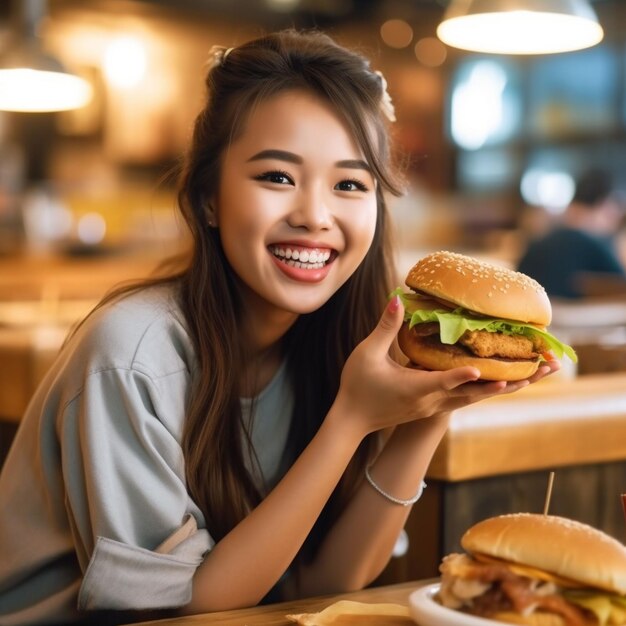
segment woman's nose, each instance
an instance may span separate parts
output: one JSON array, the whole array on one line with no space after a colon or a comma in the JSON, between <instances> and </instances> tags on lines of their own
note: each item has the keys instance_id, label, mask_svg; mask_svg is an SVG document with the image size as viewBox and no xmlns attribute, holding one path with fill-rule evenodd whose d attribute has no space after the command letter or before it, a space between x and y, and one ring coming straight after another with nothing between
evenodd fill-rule
<instances>
[{"instance_id":1,"label":"woman's nose","mask_svg":"<svg viewBox=\"0 0 626 626\"><path fill-rule=\"evenodd\" d=\"M331 229L333 222L332 212L329 200L325 195L323 191L319 189L310 189L298 195L294 207L290 213L288 219L288 223L295 228L304 228L312 232Z\"/></svg>"}]
</instances>

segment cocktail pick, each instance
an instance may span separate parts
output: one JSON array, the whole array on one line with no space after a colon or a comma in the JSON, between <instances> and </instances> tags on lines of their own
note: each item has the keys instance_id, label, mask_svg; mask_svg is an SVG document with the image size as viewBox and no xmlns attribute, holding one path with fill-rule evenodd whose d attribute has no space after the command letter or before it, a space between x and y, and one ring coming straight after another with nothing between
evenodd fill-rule
<instances>
[{"instance_id":1,"label":"cocktail pick","mask_svg":"<svg viewBox=\"0 0 626 626\"><path fill-rule=\"evenodd\" d=\"M547 515L549 509L552 492L553 484L554 482L555 472L551 471L549 475L548 482L544 504L543 515Z\"/></svg>"}]
</instances>

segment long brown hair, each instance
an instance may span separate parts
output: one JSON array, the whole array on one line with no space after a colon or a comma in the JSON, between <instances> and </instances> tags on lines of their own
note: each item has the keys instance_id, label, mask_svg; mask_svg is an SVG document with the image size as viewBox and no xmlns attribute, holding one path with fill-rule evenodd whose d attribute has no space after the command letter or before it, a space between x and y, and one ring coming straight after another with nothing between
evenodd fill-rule
<instances>
[{"instance_id":1,"label":"long brown hair","mask_svg":"<svg viewBox=\"0 0 626 626\"><path fill-rule=\"evenodd\" d=\"M197 366L188 405L182 442L188 491L205 515L208 531L219 542L262 498L244 464L245 431L240 409L240 372L246 356L238 328L243 316L237 278L225 257L220 240L219 229L208 227L207 210L209 199L217 195L221 155L238 133L255 104L283 90L303 88L330 103L348 124L377 180L377 222L373 242L362 263L345 284L317 311L299 317L284 339L283 348L295 394L294 420L290 435L292 448L298 455L315 434L337 394L341 371L350 352L374 329L392 285L387 214L383 190L399 194L399 186L391 171L388 137L380 106L384 90L381 77L371 70L367 59L340 46L322 33L287 30L268 35L232 49L206 76L207 100L195 122L191 144L181 173L178 196L179 206L192 235L192 256L185 270L169 278L179 284L180 302L196 352ZM361 480L364 467L372 455L377 438L366 438L323 512L307 544L306 554L310 556Z\"/></svg>"}]
</instances>

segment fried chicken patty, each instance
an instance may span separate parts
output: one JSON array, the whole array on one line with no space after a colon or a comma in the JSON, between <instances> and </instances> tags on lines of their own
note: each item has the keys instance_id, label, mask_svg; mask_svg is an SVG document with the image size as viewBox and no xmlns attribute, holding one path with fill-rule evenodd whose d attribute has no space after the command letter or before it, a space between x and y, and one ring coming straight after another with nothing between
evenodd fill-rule
<instances>
[{"instance_id":1,"label":"fried chicken patty","mask_svg":"<svg viewBox=\"0 0 626 626\"><path fill-rule=\"evenodd\" d=\"M549 348L541 338L530 338L520 335L508 335L497 332L490 332L482 330L466 331L457 342L477 356L484 358L491 358L495 357L513 359L536 359ZM439 325L436 321L415 325L412 329L418 336L429 337L439 334Z\"/></svg>"},{"instance_id":2,"label":"fried chicken patty","mask_svg":"<svg viewBox=\"0 0 626 626\"><path fill-rule=\"evenodd\" d=\"M486 358L494 356L513 359L532 359L537 358L548 349L544 341L539 338L530 338L520 335L507 335L502 333L483 331L466 331L458 341L480 357Z\"/></svg>"}]
</instances>

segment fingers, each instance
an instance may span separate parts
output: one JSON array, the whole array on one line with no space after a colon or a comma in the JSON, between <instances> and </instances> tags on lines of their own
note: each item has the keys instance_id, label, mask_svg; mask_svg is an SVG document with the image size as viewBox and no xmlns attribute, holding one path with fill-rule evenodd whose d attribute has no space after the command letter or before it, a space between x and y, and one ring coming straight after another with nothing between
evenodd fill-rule
<instances>
[{"instance_id":1,"label":"fingers","mask_svg":"<svg viewBox=\"0 0 626 626\"><path fill-rule=\"evenodd\" d=\"M453 411L495 396L513 393L529 385L558 370L561 364L557 361L550 361L541 365L536 373L531 378L515 381L485 381L480 379L480 372L477 368L467 366L439 372L430 372L415 370L417 385L417 376L421 379L419 386L421 393L417 392L421 399L429 399L428 409L426 413L441 411Z\"/></svg>"},{"instance_id":2,"label":"fingers","mask_svg":"<svg viewBox=\"0 0 626 626\"><path fill-rule=\"evenodd\" d=\"M561 361L556 359L552 359L552 360L544 362L540 367L536 375L536 376L541 377L554 373L560 370L562 366Z\"/></svg>"},{"instance_id":3,"label":"fingers","mask_svg":"<svg viewBox=\"0 0 626 626\"><path fill-rule=\"evenodd\" d=\"M464 384L469 382L473 382L478 380L480 376L480 372L476 367L465 366L442 372L440 376L440 385L444 391L451 391Z\"/></svg>"},{"instance_id":4,"label":"fingers","mask_svg":"<svg viewBox=\"0 0 626 626\"><path fill-rule=\"evenodd\" d=\"M388 303L376 327L369 336L368 341L376 352L382 356L387 354L403 322L404 310L402 303L398 295L395 295Z\"/></svg>"},{"instance_id":5,"label":"fingers","mask_svg":"<svg viewBox=\"0 0 626 626\"><path fill-rule=\"evenodd\" d=\"M501 394L505 394L512 393L529 385L531 380L527 379L523 379L523 380L508 382L503 386L501 390L499 390Z\"/></svg>"}]
</instances>

